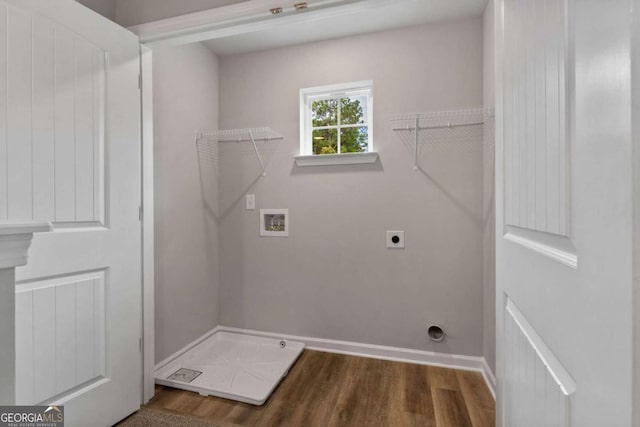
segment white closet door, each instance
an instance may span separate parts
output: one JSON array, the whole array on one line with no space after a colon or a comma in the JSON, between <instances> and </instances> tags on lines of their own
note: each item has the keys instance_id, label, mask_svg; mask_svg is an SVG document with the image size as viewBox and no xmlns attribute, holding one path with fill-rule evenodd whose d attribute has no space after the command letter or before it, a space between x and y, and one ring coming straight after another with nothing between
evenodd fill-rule
<instances>
[{"instance_id":1,"label":"white closet door","mask_svg":"<svg viewBox=\"0 0 640 427\"><path fill-rule=\"evenodd\" d=\"M496 0L496 21L498 25L497 108L496 193L498 425L505 427L553 427L630 426L632 410L632 317L633 155L638 150L631 145L631 66L630 5L629 1Z\"/></svg>"},{"instance_id":2,"label":"white closet door","mask_svg":"<svg viewBox=\"0 0 640 427\"><path fill-rule=\"evenodd\" d=\"M136 410L141 400L141 303L140 158L139 44L136 36L72 0L0 0L0 193L0 220L45 220L54 223L54 232L35 237L27 266L18 269L16 293L17 341L17 403L22 404L54 403L65 405L66 426L108 426Z\"/></svg>"}]
</instances>

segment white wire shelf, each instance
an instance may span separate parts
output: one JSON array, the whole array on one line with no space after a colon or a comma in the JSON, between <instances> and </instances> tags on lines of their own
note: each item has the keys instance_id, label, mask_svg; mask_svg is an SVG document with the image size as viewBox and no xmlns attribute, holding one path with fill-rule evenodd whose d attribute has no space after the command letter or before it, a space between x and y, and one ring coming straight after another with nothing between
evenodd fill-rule
<instances>
[{"instance_id":1,"label":"white wire shelf","mask_svg":"<svg viewBox=\"0 0 640 427\"><path fill-rule=\"evenodd\" d=\"M414 164L413 169L417 171L419 168L418 159L419 155L420 135L421 131L438 130L452 130L459 128L482 126L489 117L493 117L494 113L493 109L476 108L465 109L400 115L393 116L391 120L393 124L392 130L401 133L409 132L413 133L414 155Z\"/></svg>"},{"instance_id":2,"label":"white wire shelf","mask_svg":"<svg viewBox=\"0 0 640 427\"><path fill-rule=\"evenodd\" d=\"M200 132L196 132L196 142L202 138L214 139L219 142L250 142L252 139L256 141L270 141L283 139L282 135L274 131L268 127L263 127L261 128L249 128L235 129Z\"/></svg>"},{"instance_id":3,"label":"white wire shelf","mask_svg":"<svg viewBox=\"0 0 640 427\"><path fill-rule=\"evenodd\" d=\"M195 136L195 142L198 143L203 140L214 140L219 143L223 143L234 142L238 143L243 142L251 142L257 159L262 169L262 177L266 176L266 168L256 142L262 141L267 142L271 141L282 140L283 136L268 127L261 128L247 128L223 130L211 131L196 131Z\"/></svg>"}]
</instances>

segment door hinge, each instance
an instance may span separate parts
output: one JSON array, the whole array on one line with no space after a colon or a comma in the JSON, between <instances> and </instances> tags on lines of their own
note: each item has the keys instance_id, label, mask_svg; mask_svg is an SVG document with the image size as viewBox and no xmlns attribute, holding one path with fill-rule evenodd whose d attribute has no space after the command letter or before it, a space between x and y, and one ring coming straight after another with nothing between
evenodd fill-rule
<instances>
[{"instance_id":1,"label":"door hinge","mask_svg":"<svg viewBox=\"0 0 640 427\"><path fill-rule=\"evenodd\" d=\"M142 221L143 219L143 207L141 204L139 207L139 221Z\"/></svg>"},{"instance_id":2,"label":"door hinge","mask_svg":"<svg viewBox=\"0 0 640 427\"><path fill-rule=\"evenodd\" d=\"M139 74L138 79L138 87L140 91L142 87L142 78L141 74Z\"/></svg>"},{"instance_id":3,"label":"door hinge","mask_svg":"<svg viewBox=\"0 0 640 427\"><path fill-rule=\"evenodd\" d=\"M139 338L139 352L142 353L143 351L143 343L142 338Z\"/></svg>"}]
</instances>

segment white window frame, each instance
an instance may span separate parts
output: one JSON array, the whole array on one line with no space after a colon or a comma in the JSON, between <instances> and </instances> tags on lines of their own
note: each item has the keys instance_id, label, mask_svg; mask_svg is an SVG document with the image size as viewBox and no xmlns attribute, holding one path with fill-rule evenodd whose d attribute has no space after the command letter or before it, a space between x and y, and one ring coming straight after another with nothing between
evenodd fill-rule
<instances>
[{"instance_id":1,"label":"white window frame","mask_svg":"<svg viewBox=\"0 0 640 427\"><path fill-rule=\"evenodd\" d=\"M373 146L373 80L366 80L307 88L300 89L300 156L319 157L334 156L348 156L353 157L370 153L375 153ZM311 112L312 102L318 100L339 98L357 94L367 94L367 119L365 125L368 131L368 140L367 151L360 153L341 153L330 155L317 155L313 153L312 122L312 116ZM340 134L339 129L345 127L362 127L364 124L340 125L338 129L338 149L340 152Z\"/></svg>"}]
</instances>

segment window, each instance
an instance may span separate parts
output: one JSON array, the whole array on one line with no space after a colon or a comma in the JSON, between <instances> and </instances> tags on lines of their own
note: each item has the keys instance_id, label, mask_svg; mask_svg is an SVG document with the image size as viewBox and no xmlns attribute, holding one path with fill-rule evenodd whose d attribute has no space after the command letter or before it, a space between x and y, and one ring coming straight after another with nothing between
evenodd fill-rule
<instances>
[{"instance_id":1,"label":"window","mask_svg":"<svg viewBox=\"0 0 640 427\"><path fill-rule=\"evenodd\" d=\"M373 100L372 91L373 81L362 81L349 83L303 89L300 91L301 113L301 131L300 154L304 156L319 156L333 154L362 153L373 152L372 139L372 104Z\"/></svg>"}]
</instances>

